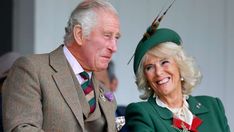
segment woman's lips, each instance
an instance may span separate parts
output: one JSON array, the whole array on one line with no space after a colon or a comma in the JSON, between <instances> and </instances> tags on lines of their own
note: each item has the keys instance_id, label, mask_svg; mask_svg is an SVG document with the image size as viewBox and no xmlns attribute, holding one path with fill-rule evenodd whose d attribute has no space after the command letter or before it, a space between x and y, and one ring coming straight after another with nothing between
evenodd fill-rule
<instances>
[{"instance_id":1,"label":"woman's lips","mask_svg":"<svg viewBox=\"0 0 234 132\"><path fill-rule=\"evenodd\" d=\"M157 84L160 85L167 83L170 79L170 77L167 77L159 81L157 81Z\"/></svg>"}]
</instances>

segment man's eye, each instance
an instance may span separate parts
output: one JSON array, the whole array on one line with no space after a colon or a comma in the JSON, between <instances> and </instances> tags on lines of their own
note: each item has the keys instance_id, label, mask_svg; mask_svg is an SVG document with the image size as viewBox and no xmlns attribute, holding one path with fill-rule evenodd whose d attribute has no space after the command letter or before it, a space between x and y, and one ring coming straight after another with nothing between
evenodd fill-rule
<instances>
[{"instance_id":1,"label":"man's eye","mask_svg":"<svg viewBox=\"0 0 234 132\"><path fill-rule=\"evenodd\" d=\"M114 37L116 38L117 41L120 37L121 36L119 36Z\"/></svg>"},{"instance_id":2,"label":"man's eye","mask_svg":"<svg viewBox=\"0 0 234 132\"><path fill-rule=\"evenodd\" d=\"M110 38L112 36L109 34L105 34L103 35L107 38Z\"/></svg>"}]
</instances>

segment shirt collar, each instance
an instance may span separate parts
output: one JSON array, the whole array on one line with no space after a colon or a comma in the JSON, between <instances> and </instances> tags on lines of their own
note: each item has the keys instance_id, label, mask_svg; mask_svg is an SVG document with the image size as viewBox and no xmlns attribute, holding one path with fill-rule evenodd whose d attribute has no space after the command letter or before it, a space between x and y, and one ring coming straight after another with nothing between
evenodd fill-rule
<instances>
[{"instance_id":1,"label":"shirt collar","mask_svg":"<svg viewBox=\"0 0 234 132\"><path fill-rule=\"evenodd\" d=\"M63 48L63 49L65 56L68 61L68 62L70 65L72 69L76 76L80 74L79 73L83 72L84 70L77 60L76 59L68 49L65 45ZM86 72L90 75L88 76L91 77L92 73L93 72Z\"/></svg>"},{"instance_id":2,"label":"shirt collar","mask_svg":"<svg viewBox=\"0 0 234 132\"><path fill-rule=\"evenodd\" d=\"M153 97L155 97L155 100L156 102L159 106L169 108L168 105L162 102L157 95L154 94ZM189 107L189 103L188 105L187 99L190 97L187 95L183 95L183 104L184 102L183 106L184 104L188 109Z\"/></svg>"},{"instance_id":3,"label":"shirt collar","mask_svg":"<svg viewBox=\"0 0 234 132\"><path fill-rule=\"evenodd\" d=\"M161 101L158 96L155 95L153 96L156 96L156 100L155 98L157 104L160 106L168 109L180 119L189 124L190 125L192 124L193 120L193 115L189 109L189 105L187 101L187 99L190 97L187 95L183 95L183 106L180 108L171 108L166 104ZM182 114L185 116L180 116Z\"/></svg>"}]
</instances>

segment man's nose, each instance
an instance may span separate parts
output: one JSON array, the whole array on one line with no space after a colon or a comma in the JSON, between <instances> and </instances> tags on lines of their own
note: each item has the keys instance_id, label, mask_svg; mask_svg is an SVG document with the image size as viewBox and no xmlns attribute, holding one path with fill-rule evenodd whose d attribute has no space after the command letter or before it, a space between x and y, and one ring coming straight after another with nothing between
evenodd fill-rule
<instances>
[{"instance_id":1,"label":"man's nose","mask_svg":"<svg viewBox=\"0 0 234 132\"><path fill-rule=\"evenodd\" d=\"M117 50L117 39L114 38L111 40L110 49L114 52L118 51Z\"/></svg>"}]
</instances>

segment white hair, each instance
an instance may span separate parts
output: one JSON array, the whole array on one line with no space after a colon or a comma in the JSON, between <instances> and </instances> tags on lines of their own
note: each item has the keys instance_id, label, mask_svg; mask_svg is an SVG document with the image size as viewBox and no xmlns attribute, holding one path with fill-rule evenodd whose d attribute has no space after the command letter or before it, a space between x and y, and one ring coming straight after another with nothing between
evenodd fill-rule
<instances>
[{"instance_id":1,"label":"white hair","mask_svg":"<svg viewBox=\"0 0 234 132\"><path fill-rule=\"evenodd\" d=\"M97 14L96 10L101 10L108 11L112 12L117 15L118 14L116 10L108 1L104 0L85 0L76 7L71 14L71 15L67 24L67 26L65 29L64 43L67 45L68 44L73 41L74 41L73 30L75 25L80 25L82 29L82 34L86 37L88 37L93 27L96 25L97 21Z\"/></svg>"}]
</instances>

